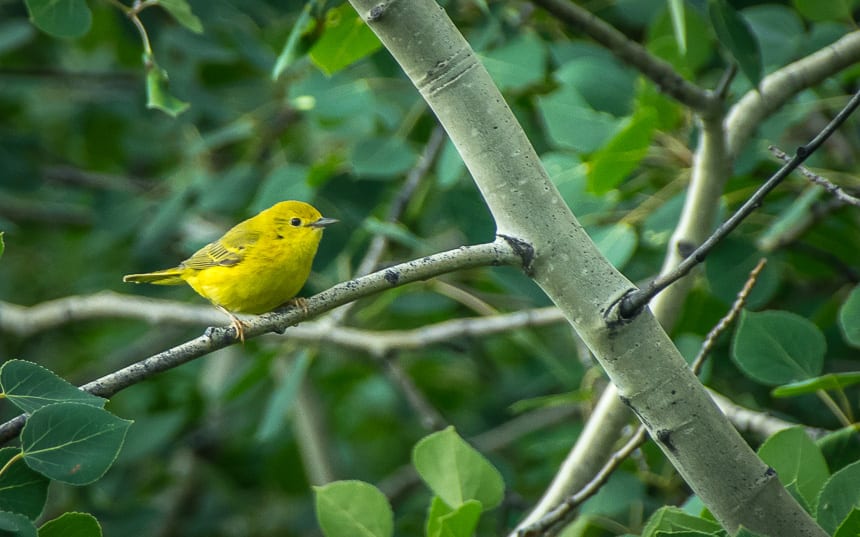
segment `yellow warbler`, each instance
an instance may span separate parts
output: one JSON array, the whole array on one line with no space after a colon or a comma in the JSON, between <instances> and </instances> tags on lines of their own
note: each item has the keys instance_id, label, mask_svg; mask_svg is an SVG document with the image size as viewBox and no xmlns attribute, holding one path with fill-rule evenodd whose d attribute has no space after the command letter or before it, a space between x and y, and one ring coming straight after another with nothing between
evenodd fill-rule
<instances>
[{"instance_id":1,"label":"yellow warbler","mask_svg":"<svg viewBox=\"0 0 860 537\"><path fill-rule=\"evenodd\" d=\"M186 282L199 294L230 316L238 338L244 341L243 325L232 312L258 314L270 311L291 300L306 282L325 226L338 221L334 219L322 217L317 209L302 201L283 201L234 226L219 239L205 246L174 268L149 273L125 275L124 282L176 285Z\"/></svg>"}]
</instances>

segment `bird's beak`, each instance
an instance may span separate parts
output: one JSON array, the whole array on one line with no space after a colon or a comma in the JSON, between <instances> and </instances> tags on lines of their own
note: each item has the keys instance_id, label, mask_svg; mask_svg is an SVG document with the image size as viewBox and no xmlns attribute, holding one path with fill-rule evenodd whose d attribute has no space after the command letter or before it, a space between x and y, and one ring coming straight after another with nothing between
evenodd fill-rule
<instances>
[{"instance_id":1,"label":"bird's beak","mask_svg":"<svg viewBox=\"0 0 860 537\"><path fill-rule=\"evenodd\" d=\"M339 222L340 221L336 219L322 217L317 220L306 225L309 227L316 228L323 228L331 224Z\"/></svg>"}]
</instances>

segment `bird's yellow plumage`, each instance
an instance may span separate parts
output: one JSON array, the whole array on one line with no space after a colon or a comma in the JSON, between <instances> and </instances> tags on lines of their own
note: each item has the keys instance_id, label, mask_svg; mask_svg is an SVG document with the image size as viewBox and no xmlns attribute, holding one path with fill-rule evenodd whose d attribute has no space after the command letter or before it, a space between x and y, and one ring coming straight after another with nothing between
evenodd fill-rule
<instances>
[{"instance_id":1,"label":"bird's yellow plumage","mask_svg":"<svg viewBox=\"0 0 860 537\"><path fill-rule=\"evenodd\" d=\"M234 226L219 239L205 246L174 268L149 273L125 275L124 282L174 285L186 282L199 294L230 315L239 337L243 338L242 325L231 312L258 314L269 311L287 302L295 296L307 280L324 228L337 220L325 218L311 205L298 201L283 201Z\"/></svg>"}]
</instances>

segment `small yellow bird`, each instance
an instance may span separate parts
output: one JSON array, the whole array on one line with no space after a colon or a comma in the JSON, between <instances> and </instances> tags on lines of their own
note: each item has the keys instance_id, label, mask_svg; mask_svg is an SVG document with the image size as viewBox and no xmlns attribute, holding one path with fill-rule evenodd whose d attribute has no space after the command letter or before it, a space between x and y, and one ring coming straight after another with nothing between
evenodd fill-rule
<instances>
[{"instance_id":1,"label":"small yellow bird","mask_svg":"<svg viewBox=\"0 0 860 537\"><path fill-rule=\"evenodd\" d=\"M205 246L174 268L149 273L125 275L124 282L176 285L186 282L198 293L230 317L238 339L244 341L243 323L231 312L255 314L265 313L290 301L306 282L325 227L339 220L323 217L312 205L299 201L283 201L234 226L219 239Z\"/></svg>"}]
</instances>

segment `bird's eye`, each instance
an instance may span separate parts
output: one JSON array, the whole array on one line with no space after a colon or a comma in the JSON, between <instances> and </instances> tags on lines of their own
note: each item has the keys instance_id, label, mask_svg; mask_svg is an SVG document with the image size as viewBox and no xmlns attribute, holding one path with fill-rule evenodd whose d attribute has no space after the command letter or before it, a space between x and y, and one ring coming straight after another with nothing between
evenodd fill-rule
<instances>
[{"instance_id":1,"label":"bird's eye","mask_svg":"<svg viewBox=\"0 0 860 537\"><path fill-rule=\"evenodd\" d=\"M302 223L301 219L299 218L293 218L290 220L290 224L295 227L299 227Z\"/></svg>"}]
</instances>

